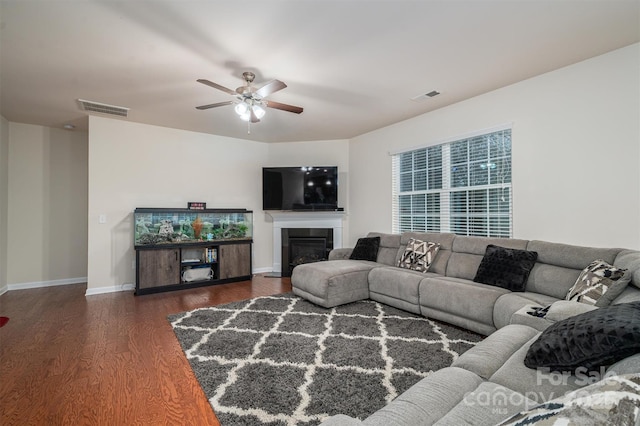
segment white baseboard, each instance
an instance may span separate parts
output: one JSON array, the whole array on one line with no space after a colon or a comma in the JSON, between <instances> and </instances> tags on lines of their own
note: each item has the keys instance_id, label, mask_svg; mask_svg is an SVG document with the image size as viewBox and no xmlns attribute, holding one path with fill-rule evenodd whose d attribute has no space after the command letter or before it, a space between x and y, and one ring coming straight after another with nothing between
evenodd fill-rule
<instances>
[{"instance_id":1,"label":"white baseboard","mask_svg":"<svg viewBox=\"0 0 640 426\"><path fill-rule=\"evenodd\" d=\"M0 296L8 291L29 289L73 284L86 283L87 277L80 277L78 278L73 278L45 281L13 284L8 284L7 286L0 288ZM92 288L86 288L85 296L125 291L135 291L135 284L131 283L126 283L121 285ZM255 268L253 274L269 273L273 271L271 267Z\"/></svg>"},{"instance_id":2,"label":"white baseboard","mask_svg":"<svg viewBox=\"0 0 640 426\"><path fill-rule=\"evenodd\" d=\"M87 288L85 295L86 296L96 295L101 294L118 292L127 291L135 291L135 285L130 283L123 283L125 284L114 286L109 286L93 288Z\"/></svg>"},{"instance_id":3,"label":"white baseboard","mask_svg":"<svg viewBox=\"0 0 640 426\"><path fill-rule=\"evenodd\" d=\"M253 269L252 273L254 274L258 274L265 273L273 272L273 268L271 267L264 267L260 268L257 268Z\"/></svg>"},{"instance_id":4,"label":"white baseboard","mask_svg":"<svg viewBox=\"0 0 640 426\"><path fill-rule=\"evenodd\" d=\"M73 278L63 279L44 281L35 282L31 282L12 284L8 284L7 287L8 291L38 288L66 285L72 284L87 283L87 277L80 277L78 278Z\"/></svg>"}]
</instances>

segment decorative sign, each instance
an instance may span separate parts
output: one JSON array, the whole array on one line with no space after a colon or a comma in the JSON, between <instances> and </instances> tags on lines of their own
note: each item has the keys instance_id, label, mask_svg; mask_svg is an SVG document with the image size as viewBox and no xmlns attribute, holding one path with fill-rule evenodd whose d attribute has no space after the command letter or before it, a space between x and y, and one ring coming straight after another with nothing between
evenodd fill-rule
<instances>
[{"instance_id":1,"label":"decorative sign","mask_svg":"<svg viewBox=\"0 0 640 426\"><path fill-rule=\"evenodd\" d=\"M205 210L206 208L206 203L204 202L188 202L188 209L193 210Z\"/></svg>"}]
</instances>

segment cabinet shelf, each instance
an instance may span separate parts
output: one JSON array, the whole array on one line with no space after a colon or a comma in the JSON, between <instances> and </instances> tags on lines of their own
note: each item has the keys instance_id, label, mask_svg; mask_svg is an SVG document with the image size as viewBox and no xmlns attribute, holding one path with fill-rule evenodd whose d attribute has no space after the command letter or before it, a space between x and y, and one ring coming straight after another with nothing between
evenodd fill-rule
<instances>
[{"instance_id":1,"label":"cabinet shelf","mask_svg":"<svg viewBox=\"0 0 640 426\"><path fill-rule=\"evenodd\" d=\"M136 295L153 293L240 281L251 279L251 255L252 239L241 241L230 241L214 243L206 242L199 243L153 246L136 246Z\"/></svg>"}]
</instances>

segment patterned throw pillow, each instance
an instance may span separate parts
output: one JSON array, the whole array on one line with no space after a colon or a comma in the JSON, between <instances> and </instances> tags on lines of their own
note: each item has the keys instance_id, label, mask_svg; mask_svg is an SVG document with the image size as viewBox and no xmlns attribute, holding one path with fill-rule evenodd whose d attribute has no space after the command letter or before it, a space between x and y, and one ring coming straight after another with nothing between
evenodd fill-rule
<instances>
[{"instance_id":1,"label":"patterned throw pillow","mask_svg":"<svg viewBox=\"0 0 640 426\"><path fill-rule=\"evenodd\" d=\"M640 423L640 374L629 374L605 378L589 386L570 392L563 396L546 402L527 411L519 413L502 422L499 426L568 425L636 425Z\"/></svg>"},{"instance_id":2,"label":"patterned throw pillow","mask_svg":"<svg viewBox=\"0 0 640 426\"><path fill-rule=\"evenodd\" d=\"M411 238L408 242L407 246L401 258L398 263L398 267L413 270L424 273L427 272L440 248L440 244L431 242L425 242L417 239Z\"/></svg>"},{"instance_id":3,"label":"patterned throw pillow","mask_svg":"<svg viewBox=\"0 0 640 426\"><path fill-rule=\"evenodd\" d=\"M570 289L565 299L569 300L597 306L607 306L618 296L622 293L630 281L630 275L625 275L626 269L617 268L604 261L599 259L592 262L582 271L574 285Z\"/></svg>"}]
</instances>

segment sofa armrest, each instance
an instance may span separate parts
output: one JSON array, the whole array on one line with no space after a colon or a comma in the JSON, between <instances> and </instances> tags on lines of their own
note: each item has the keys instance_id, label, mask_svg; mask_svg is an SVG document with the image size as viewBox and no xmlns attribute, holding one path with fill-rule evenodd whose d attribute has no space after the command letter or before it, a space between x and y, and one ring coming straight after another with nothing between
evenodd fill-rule
<instances>
[{"instance_id":1,"label":"sofa armrest","mask_svg":"<svg viewBox=\"0 0 640 426\"><path fill-rule=\"evenodd\" d=\"M510 324L516 324L525 325L533 328L539 331L543 331L551 325L554 323L545 317L537 317L526 313L530 311L535 307L540 307L540 305L535 304L531 304L523 307L512 315L510 322Z\"/></svg>"},{"instance_id":2,"label":"sofa armrest","mask_svg":"<svg viewBox=\"0 0 640 426\"><path fill-rule=\"evenodd\" d=\"M350 256L353 250L353 248L336 248L338 249L334 249L329 253L328 260L342 260L349 259Z\"/></svg>"},{"instance_id":3,"label":"sofa armrest","mask_svg":"<svg viewBox=\"0 0 640 426\"><path fill-rule=\"evenodd\" d=\"M562 300L554 302L550 307L545 316L546 319L553 322L557 322L573 316L597 309L597 307L595 306L573 301Z\"/></svg>"}]
</instances>

